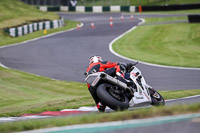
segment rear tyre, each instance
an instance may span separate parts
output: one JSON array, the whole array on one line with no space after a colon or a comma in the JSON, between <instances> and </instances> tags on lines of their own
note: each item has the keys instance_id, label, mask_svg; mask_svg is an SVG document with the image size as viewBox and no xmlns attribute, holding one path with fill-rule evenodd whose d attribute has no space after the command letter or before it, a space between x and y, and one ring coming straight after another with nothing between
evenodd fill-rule
<instances>
[{"instance_id":1,"label":"rear tyre","mask_svg":"<svg viewBox=\"0 0 200 133\"><path fill-rule=\"evenodd\" d=\"M149 90L152 101L151 105L154 106L164 106L165 104L165 100L164 99L156 90L149 88Z\"/></svg>"},{"instance_id":2,"label":"rear tyre","mask_svg":"<svg viewBox=\"0 0 200 133\"><path fill-rule=\"evenodd\" d=\"M114 110L124 110L129 108L129 101L127 97L127 96L122 93L118 92L120 91L118 90L113 86L108 84L102 84L100 85L99 85L96 92L98 97L104 105L108 106L109 107Z\"/></svg>"}]
</instances>

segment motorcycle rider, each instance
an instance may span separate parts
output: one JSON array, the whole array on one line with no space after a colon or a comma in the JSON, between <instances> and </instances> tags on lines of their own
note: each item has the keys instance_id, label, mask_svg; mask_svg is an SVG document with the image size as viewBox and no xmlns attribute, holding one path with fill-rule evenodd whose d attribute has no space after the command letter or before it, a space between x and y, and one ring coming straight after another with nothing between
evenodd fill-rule
<instances>
[{"instance_id":1,"label":"motorcycle rider","mask_svg":"<svg viewBox=\"0 0 200 133\"><path fill-rule=\"evenodd\" d=\"M90 74L98 72L102 72L102 71L109 75L114 77L115 76L121 81L127 84L130 83L124 77L127 69L128 70L131 66L132 68L133 64L129 63L128 64L115 62L109 61L103 61L101 57L96 55L92 56L91 56L89 61L89 65L87 69L86 76ZM91 87L89 84L87 84L89 92L90 92L96 104L98 109L100 112L104 112L106 107L106 106L102 104L96 94L96 88ZM133 85L132 83L128 85Z\"/></svg>"}]
</instances>

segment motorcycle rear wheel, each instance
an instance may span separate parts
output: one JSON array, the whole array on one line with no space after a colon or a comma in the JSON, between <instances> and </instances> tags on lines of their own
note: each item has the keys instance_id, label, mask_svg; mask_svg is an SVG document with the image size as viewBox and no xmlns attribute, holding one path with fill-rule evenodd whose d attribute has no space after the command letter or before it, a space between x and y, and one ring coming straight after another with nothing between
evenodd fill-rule
<instances>
[{"instance_id":1,"label":"motorcycle rear wheel","mask_svg":"<svg viewBox=\"0 0 200 133\"><path fill-rule=\"evenodd\" d=\"M149 90L152 101L151 105L154 106L164 106L165 104L165 100L164 99L157 91L150 88L149 89Z\"/></svg>"},{"instance_id":2,"label":"motorcycle rear wheel","mask_svg":"<svg viewBox=\"0 0 200 133\"><path fill-rule=\"evenodd\" d=\"M127 97L127 96L122 93L115 93L115 89L114 91L112 87L114 87L114 86L107 84L102 84L100 85L99 85L96 92L98 97L101 101L104 104L114 110L124 110L129 108L129 101Z\"/></svg>"}]
</instances>

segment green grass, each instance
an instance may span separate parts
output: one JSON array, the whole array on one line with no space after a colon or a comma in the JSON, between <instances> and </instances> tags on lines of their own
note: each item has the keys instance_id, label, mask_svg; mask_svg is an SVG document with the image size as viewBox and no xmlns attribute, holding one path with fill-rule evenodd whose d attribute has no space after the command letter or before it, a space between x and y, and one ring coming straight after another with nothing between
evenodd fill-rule
<instances>
[{"instance_id":1,"label":"green grass","mask_svg":"<svg viewBox=\"0 0 200 133\"><path fill-rule=\"evenodd\" d=\"M103 113L92 113L84 115L63 117L35 120L17 121L19 122L4 123L0 124L0 131L1 133L8 132L15 132L20 131L37 129L42 128L48 128L58 126L56 127L78 124L83 124L90 123L105 122L123 120L137 119L153 117L164 116L175 115L182 114L195 113L200 112L200 103L196 103L198 104L186 105L181 104L177 106L168 106L157 108L151 108L135 110L129 110L121 112Z\"/></svg>"},{"instance_id":2,"label":"green grass","mask_svg":"<svg viewBox=\"0 0 200 133\"><path fill-rule=\"evenodd\" d=\"M18 72L18 71L0 68L0 117L5 116L18 116L25 113L37 113L42 112L48 110L60 110L66 108L77 108L81 106L89 106L94 105L90 95L88 92L86 84L73 82L58 81L43 77L40 77L22 72Z\"/></svg>"},{"instance_id":3,"label":"green grass","mask_svg":"<svg viewBox=\"0 0 200 133\"><path fill-rule=\"evenodd\" d=\"M200 89L195 89L197 90L185 90L171 91L158 91L164 98L166 100L170 99L174 99L186 97L195 95L199 95L200 93Z\"/></svg>"},{"instance_id":4,"label":"green grass","mask_svg":"<svg viewBox=\"0 0 200 133\"><path fill-rule=\"evenodd\" d=\"M164 22L177 21L183 20L187 20L188 18L185 16L181 16L183 17L166 17L162 18L164 17L154 18L152 18L148 19L150 18L145 18L145 24L149 23L153 23Z\"/></svg>"},{"instance_id":5,"label":"green grass","mask_svg":"<svg viewBox=\"0 0 200 133\"><path fill-rule=\"evenodd\" d=\"M47 19L52 20L58 19L60 17L55 13L43 12L39 10L32 6L25 4L19 0L1 0L0 3L0 29L7 27L9 27L23 24L24 23L30 23L30 21L35 20Z\"/></svg>"},{"instance_id":6,"label":"green grass","mask_svg":"<svg viewBox=\"0 0 200 133\"><path fill-rule=\"evenodd\" d=\"M113 48L116 52L122 55L136 60L157 64L173 66L188 67L200 67L200 62L197 60L200 60L200 24L196 23L197 24L183 23L176 24L171 24L149 25L139 26L134 30L129 33L114 43ZM151 23L171 21L180 20L187 20L187 17L167 17L163 18L146 18L146 23Z\"/></svg>"}]
</instances>

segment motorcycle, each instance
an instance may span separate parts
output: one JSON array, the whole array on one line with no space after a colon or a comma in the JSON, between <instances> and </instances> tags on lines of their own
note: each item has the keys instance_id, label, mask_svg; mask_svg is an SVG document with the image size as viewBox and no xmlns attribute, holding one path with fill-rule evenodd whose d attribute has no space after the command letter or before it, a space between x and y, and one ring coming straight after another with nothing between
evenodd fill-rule
<instances>
[{"instance_id":1,"label":"motorcycle","mask_svg":"<svg viewBox=\"0 0 200 133\"><path fill-rule=\"evenodd\" d=\"M94 88L96 88L96 93L98 97L101 101L101 103L109 107L114 110L124 110L130 108L144 106L152 105L153 106L163 106L165 105L165 101L163 97L155 90L149 85L146 82L140 71L136 66L137 62L126 72L125 77L126 81L132 81L127 83L134 83L134 86L132 85L127 84L117 79L117 77L113 77L103 72L98 72L90 74L86 76L85 80L88 84Z\"/></svg>"}]
</instances>

